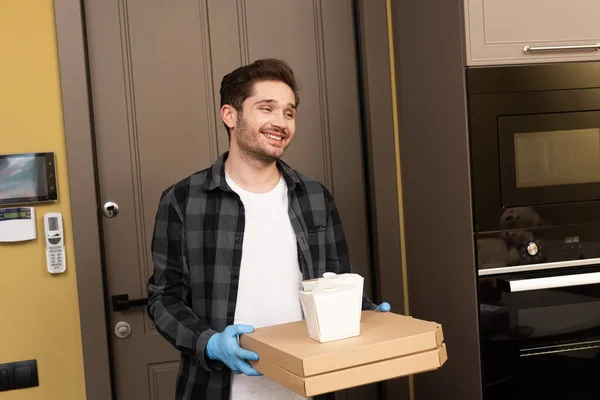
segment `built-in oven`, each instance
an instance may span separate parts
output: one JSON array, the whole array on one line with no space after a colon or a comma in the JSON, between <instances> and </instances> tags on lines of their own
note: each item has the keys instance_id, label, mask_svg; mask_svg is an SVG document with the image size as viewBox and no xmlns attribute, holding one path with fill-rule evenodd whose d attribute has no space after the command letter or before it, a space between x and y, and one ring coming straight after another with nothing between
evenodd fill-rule
<instances>
[{"instance_id":1,"label":"built-in oven","mask_svg":"<svg viewBox=\"0 0 600 400\"><path fill-rule=\"evenodd\" d=\"M479 312L484 400L512 399L583 400L600 399L600 224L582 224L578 225L485 233L478 236L478 259L482 267L478 272Z\"/></svg>"},{"instance_id":2,"label":"built-in oven","mask_svg":"<svg viewBox=\"0 0 600 400\"><path fill-rule=\"evenodd\" d=\"M600 399L600 62L475 68L467 70L473 209L478 281L479 318L484 400L537 399L583 400Z\"/></svg>"}]
</instances>

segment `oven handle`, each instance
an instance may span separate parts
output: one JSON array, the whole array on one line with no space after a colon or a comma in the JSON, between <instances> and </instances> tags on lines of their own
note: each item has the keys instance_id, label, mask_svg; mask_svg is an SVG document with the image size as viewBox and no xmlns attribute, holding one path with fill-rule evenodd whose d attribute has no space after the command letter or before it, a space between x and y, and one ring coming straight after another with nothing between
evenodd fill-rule
<instances>
[{"instance_id":1,"label":"oven handle","mask_svg":"<svg viewBox=\"0 0 600 400\"><path fill-rule=\"evenodd\" d=\"M503 289L509 292L531 291L555 288L576 286L594 284L600 284L600 272L594 272L592 273L583 273L548 277L525 279L501 280L503 284Z\"/></svg>"}]
</instances>

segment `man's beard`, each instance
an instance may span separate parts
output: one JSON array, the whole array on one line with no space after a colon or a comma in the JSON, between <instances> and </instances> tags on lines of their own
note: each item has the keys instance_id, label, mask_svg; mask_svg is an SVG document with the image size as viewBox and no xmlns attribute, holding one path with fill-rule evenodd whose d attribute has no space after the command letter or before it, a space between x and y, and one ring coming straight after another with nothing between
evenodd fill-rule
<instances>
[{"instance_id":1,"label":"man's beard","mask_svg":"<svg viewBox=\"0 0 600 400\"><path fill-rule=\"evenodd\" d=\"M248 158L266 164L271 164L280 158L267 153L260 145L260 138L253 137L253 133L249 130L244 117L241 112L238 115L238 119L235 127L237 143L242 157ZM258 135L263 135L259 131Z\"/></svg>"}]
</instances>

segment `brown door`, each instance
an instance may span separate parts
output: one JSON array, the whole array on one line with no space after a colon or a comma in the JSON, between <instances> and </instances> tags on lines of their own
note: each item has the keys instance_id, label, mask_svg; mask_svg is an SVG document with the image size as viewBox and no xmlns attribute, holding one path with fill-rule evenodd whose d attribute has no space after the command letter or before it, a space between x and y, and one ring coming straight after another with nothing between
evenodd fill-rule
<instances>
[{"instance_id":1,"label":"brown door","mask_svg":"<svg viewBox=\"0 0 600 400\"><path fill-rule=\"evenodd\" d=\"M124 0L109 2L86 0L85 7L91 76L95 139L101 207L109 201L117 204L101 220L108 300L117 295L128 295L130 300L146 298L146 282L153 269L150 246L155 213L161 191L186 176L211 164L227 147L227 137L218 113L220 79L223 75L240 65L265 56L286 59L295 71L300 84L300 102L296 138L285 157L292 166L319 179L332 190L340 209L356 271L366 277L365 288L370 287L370 273L354 44L354 30L351 0L179 0L175 2L160 0ZM143 306L115 312L111 304L109 308L111 346L117 400L173 399L179 355L155 330ZM374 398L373 387L353 391L350 397Z\"/></svg>"}]
</instances>

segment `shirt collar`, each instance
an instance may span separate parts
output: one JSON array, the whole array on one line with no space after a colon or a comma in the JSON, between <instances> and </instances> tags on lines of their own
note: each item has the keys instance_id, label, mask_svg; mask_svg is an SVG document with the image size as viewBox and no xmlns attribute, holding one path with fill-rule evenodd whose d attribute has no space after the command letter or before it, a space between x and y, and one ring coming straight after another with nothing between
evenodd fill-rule
<instances>
[{"instance_id":1,"label":"shirt collar","mask_svg":"<svg viewBox=\"0 0 600 400\"><path fill-rule=\"evenodd\" d=\"M209 169L208 174L203 186L205 191L211 191L217 188L219 188L225 191L231 191L231 189L227 183L225 177L225 170L224 165L229 153L228 151L220 156ZM297 185L301 185L302 182L297 172L284 162L278 159L276 162L277 167L281 173L285 181L289 191L293 190Z\"/></svg>"}]
</instances>

